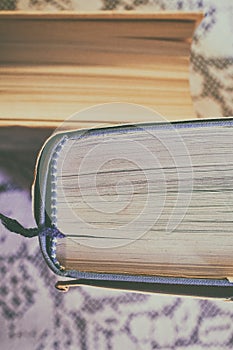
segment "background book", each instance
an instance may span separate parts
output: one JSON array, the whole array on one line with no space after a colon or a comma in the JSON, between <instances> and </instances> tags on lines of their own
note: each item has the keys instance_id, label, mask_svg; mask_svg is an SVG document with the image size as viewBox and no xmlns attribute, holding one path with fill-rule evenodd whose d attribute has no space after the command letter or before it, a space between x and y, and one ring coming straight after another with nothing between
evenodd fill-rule
<instances>
[{"instance_id":1,"label":"background book","mask_svg":"<svg viewBox=\"0 0 233 350\"><path fill-rule=\"evenodd\" d=\"M1 107L0 116L2 123L9 124L56 126L64 119L83 108L102 103L117 102L127 102L140 104L154 109L168 119L195 118L189 88L189 60L191 40L195 29L202 18L202 13L179 13L175 12L165 13L120 13L104 12L88 14L66 13L53 14L6 12L0 12L0 47L1 53L0 62L1 90L0 99ZM79 127L87 127L97 122L111 123L144 121L135 119L112 120L109 115L107 119L93 120L79 120Z\"/></svg>"}]
</instances>

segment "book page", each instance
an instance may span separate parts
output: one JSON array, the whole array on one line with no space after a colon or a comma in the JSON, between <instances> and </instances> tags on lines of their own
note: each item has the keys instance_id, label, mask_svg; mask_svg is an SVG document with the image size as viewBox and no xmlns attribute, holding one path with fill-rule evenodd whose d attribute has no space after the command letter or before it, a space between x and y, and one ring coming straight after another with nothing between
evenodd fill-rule
<instances>
[{"instance_id":1,"label":"book page","mask_svg":"<svg viewBox=\"0 0 233 350\"><path fill-rule=\"evenodd\" d=\"M57 212L55 220L59 229L66 234L66 238L58 240L57 251L58 259L66 268L94 272L146 274L150 275L223 278L233 275L232 248L233 244L232 227L232 205L233 165L232 161L233 131L232 124L228 127L217 123L215 125L202 122L199 127L197 123L179 123L165 127L153 126L124 129L114 129L103 132L85 133L67 140L62 148L57 164L56 203Z\"/></svg>"}]
</instances>

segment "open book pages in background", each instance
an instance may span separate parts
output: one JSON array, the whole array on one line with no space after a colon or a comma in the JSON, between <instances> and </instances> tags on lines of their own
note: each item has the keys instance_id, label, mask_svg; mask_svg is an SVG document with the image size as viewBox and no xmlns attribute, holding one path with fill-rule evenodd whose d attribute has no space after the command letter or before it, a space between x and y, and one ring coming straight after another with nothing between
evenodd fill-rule
<instances>
[{"instance_id":1,"label":"open book pages in background","mask_svg":"<svg viewBox=\"0 0 233 350\"><path fill-rule=\"evenodd\" d=\"M232 211L233 163L232 159L233 137L233 120L224 122L218 121L188 122L184 123L132 126L68 134L52 167L56 181L51 194L52 206L56 208L56 216L51 217L59 229L66 234L66 238L57 240L57 258L65 268L88 272L138 274L185 277L222 278L233 276L233 258ZM47 211L52 211L48 206Z\"/></svg>"}]
</instances>

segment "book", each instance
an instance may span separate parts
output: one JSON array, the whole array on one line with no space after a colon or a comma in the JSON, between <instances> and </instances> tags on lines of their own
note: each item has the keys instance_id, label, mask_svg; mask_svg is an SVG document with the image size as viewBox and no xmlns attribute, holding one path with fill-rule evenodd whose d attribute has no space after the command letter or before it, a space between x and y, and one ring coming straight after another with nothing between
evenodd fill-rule
<instances>
[{"instance_id":1,"label":"book","mask_svg":"<svg viewBox=\"0 0 233 350\"><path fill-rule=\"evenodd\" d=\"M62 290L76 284L142 291L225 298L232 299L233 293L231 247L231 146L233 119L193 121L195 116L189 91L189 57L191 41L194 31L203 16L199 13L173 13L135 14L108 13L84 14L71 13L53 14L0 12L1 50L0 65L1 109L0 113L1 159L7 159L10 170L15 169L17 161L22 165L20 174L27 182L32 175L36 154L44 141L70 114L98 103L123 102L140 104L152 108L166 119L180 121L170 123L162 122L154 123L155 113L93 113L92 109L81 112L77 119L69 118L47 142L39 155L33 188L34 198L34 213L39 229L60 230L66 237L41 234L39 240L43 255L50 268L58 275L77 279L73 281L58 282L57 287ZM130 124L110 127L105 126L125 123ZM67 129L80 129L71 132L62 130ZM95 128L100 125L105 128Z\"/></svg>"},{"instance_id":2,"label":"book","mask_svg":"<svg viewBox=\"0 0 233 350\"><path fill-rule=\"evenodd\" d=\"M154 109L160 114L171 120L194 118L195 116L189 89L189 60L191 40L195 29L202 19L202 13L175 12L157 13L120 13L104 12L87 14L63 12L58 14L44 13L1 11L0 16L0 87L1 91L0 98L1 107L0 116L1 125L11 125L57 127L59 123L81 109L102 103L120 102L135 103ZM101 121L100 120L79 120L78 127L87 128ZM115 125L118 121L108 118L105 120L101 119L102 123ZM134 120L122 120L121 123L136 121ZM137 119L137 122L149 121Z\"/></svg>"},{"instance_id":3,"label":"book","mask_svg":"<svg viewBox=\"0 0 233 350\"><path fill-rule=\"evenodd\" d=\"M155 282L162 278L163 283L184 285L225 286L232 288L233 267L232 250L233 243L232 228L232 207L233 203L232 190L233 169L232 162L233 132L233 118L225 120L209 120L166 123L166 122L134 124L104 128L73 131L60 133L49 139L41 152L37 167L37 175L34 187L35 203L35 214L38 224L57 227L66 237L47 240L43 237L41 245L47 260L55 271L67 277L103 279L126 281Z\"/></svg>"}]
</instances>

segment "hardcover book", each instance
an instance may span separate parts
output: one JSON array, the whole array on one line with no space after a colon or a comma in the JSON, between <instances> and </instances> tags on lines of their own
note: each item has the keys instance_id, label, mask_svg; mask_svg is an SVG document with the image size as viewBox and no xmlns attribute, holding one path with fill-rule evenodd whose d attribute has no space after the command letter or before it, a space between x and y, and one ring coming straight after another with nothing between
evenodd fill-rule
<instances>
[{"instance_id":1,"label":"hardcover book","mask_svg":"<svg viewBox=\"0 0 233 350\"><path fill-rule=\"evenodd\" d=\"M49 139L40 155L34 189L35 201L35 214L39 226L55 227L65 235L61 238L40 237L41 247L47 262L54 271L64 276L84 279L85 283L102 284L101 280L110 281L122 287L122 283L132 288L132 283L145 290L153 289L165 292L211 296L231 297L232 291L233 264L232 253L233 240L232 231L232 183L233 175L232 158L233 136L233 119L218 120L136 124L89 130L82 130L60 133Z\"/></svg>"},{"instance_id":2,"label":"hardcover book","mask_svg":"<svg viewBox=\"0 0 233 350\"><path fill-rule=\"evenodd\" d=\"M71 12L53 13L2 11L0 15L0 102L1 106L0 115L1 123L7 125L48 126L57 127L64 119L80 110L97 104L117 102L135 103L155 109L166 118L175 119L194 118L195 116L189 89L189 59L191 42L195 29L203 17L201 13L186 12L124 13L115 12L79 13ZM142 120L112 120L109 116L107 119L79 120L78 127L87 128L100 122L107 124L130 122L142 122Z\"/></svg>"}]
</instances>

